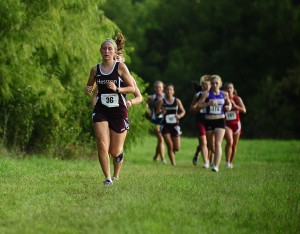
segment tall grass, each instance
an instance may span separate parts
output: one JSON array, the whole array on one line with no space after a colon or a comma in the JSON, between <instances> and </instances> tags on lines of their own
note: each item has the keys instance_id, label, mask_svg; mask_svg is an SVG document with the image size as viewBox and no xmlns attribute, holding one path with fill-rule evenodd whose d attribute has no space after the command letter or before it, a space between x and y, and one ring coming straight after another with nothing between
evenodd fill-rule
<instances>
[{"instance_id":1,"label":"tall grass","mask_svg":"<svg viewBox=\"0 0 300 234\"><path fill-rule=\"evenodd\" d=\"M300 233L300 190L299 186L300 146L299 141L251 140L240 140L233 170L225 169L223 156L219 174L191 164L197 141L196 139L182 138L182 149L176 155L177 167L152 161L155 144L154 138L148 136L142 144L136 146L126 153L124 164L119 181L115 182L113 186L106 187L102 184L103 176L97 159L58 160L35 156L21 159L12 157L0 156L0 233Z\"/></svg>"}]
</instances>

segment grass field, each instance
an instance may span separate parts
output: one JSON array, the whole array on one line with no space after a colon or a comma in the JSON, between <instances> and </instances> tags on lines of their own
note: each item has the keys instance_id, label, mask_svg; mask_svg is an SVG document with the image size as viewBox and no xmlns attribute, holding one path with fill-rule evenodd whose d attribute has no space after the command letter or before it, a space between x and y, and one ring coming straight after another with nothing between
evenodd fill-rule
<instances>
[{"instance_id":1,"label":"grass field","mask_svg":"<svg viewBox=\"0 0 300 234\"><path fill-rule=\"evenodd\" d=\"M135 147L127 153L119 181L108 187L102 186L103 176L97 159L58 160L35 156L23 158L0 156L0 233L132 233L300 233L300 141L250 140L240 140L233 171L224 167L224 154L219 173L215 173L192 164L192 157L197 143L196 139L183 138L181 151L176 155L177 167L152 161L155 144L154 138L148 136L143 144Z\"/></svg>"}]
</instances>

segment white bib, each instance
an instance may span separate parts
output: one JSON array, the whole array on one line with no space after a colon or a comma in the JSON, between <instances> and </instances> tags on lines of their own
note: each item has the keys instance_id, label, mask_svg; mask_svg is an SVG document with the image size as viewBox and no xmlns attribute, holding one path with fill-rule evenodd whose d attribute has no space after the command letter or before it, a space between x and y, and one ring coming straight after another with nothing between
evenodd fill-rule
<instances>
[{"instance_id":1,"label":"white bib","mask_svg":"<svg viewBox=\"0 0 300 234\"><path fill-rule=\"evenodd\" d=\"M119 107L119 95L114 93L110 93L112 94L101 94L101 103L106 106L109 107Z\"/></svg>"},{"instance_id":2,"label":"white bib","mask_svg":"<svg viewBox=\"0 0 300 234\"><path fill-rule=\"evenodd\" d=\"M225 113L226 119L227 120L236 120L237 118L236 112L234 111L230 111Z\"/></svg>"},{"instance_id":3,"label":"white bib","mask_svg":"<svg viewBox=\"0 0 300 234\"><path fill-rule=\"evenodd\" d=\"M166 122L166 123L171 124L173 124L177 122L176 115L174 114L170 114L165 116Z\"/></svg>"},{"instance_id":4,"label":"white bib","mask_svg":"<svg viewBox=\"0 0 300 234\"><path fill-rule=\"evenodd\" d=\"M209 113L212 114L222 114L222 106L210 106L210 110Z\"/></svg>"}]
</instances>

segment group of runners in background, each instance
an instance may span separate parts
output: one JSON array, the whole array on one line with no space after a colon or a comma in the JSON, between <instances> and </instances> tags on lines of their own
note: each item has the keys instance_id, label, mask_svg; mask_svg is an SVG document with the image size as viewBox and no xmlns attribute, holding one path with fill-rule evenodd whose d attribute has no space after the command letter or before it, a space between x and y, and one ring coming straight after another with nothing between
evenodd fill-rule
<instances>
[{"instance_id":1,"label":"group of runners in background","mask_svg":"<svg viewBox=\"0 0 300 234\"><path fill-rule=\"evenodd\" d=\"M154 133L157 138L157 144L153 160L157 161L159 157L163 163L166 163L164 152L164 142L166 142L168 154L170 160L172 165L176 165L175 153L180 150L180 136L182 133L180 128L179 121L183 116L184 118L186 112L180 100L174 96L175 92L174 85L172 84L167 84L164 86L163 82L159 81L155 81L154 86L155 94L148 97L147 101L148 113L151 118L151 121L154 125Z\"/></svg>"},{"instance_id":2,"label":"group of runners in background","mask_svg":"<svg viewBox=\"0 0 300 234\"><path fill-rule=\"evenodd\" d=\"M216 75L205 75L200 78L201 91L198 91L194 96L190 106L189 113L195 115L195 124L199 143L197 147L192 161L194 165L198 164L200 151L203 159L203 168L208 168L212 167L212 171L218 172L222 154L222 141L225 135L226 144L225 148L226 160L226 168L232 169L238 141L241 133L241 128L240 113L246 113L246 109L242 99L238 96L233 84L229 82L224 85L225 91L221 90L222 84L221 76ZM161 161L165 163L164 142L165 140L168 150L168 154L172 165L176 165L175 156L175 152L179 150L180 146L180 137L181 133L179 121L185 114L185 110L180 100L174 97L174 86L169 84L164 86L163 81L156 81L154 84L155 93L148 98L147 102L152 123L154 124L154 132L157 139L157 146L153 160L157 161L159 157Z\"/></svg>"},{"instance_id":3,"label":"group of runners in background","mask_svg":"<svg viewBox=\"0 0 300 234\"><path fill-rule=\"evenodd\" d=\"M142 96L136 83L125 64L125 60L122 54L125 43L125 39L121 33L118 33L114 39L108 38L101 43L100 50L102 58L102 62L92 67L85 89L86 94L93 93L92 103L93 111L92 117L98 150L98 158L105 178L104 185L112 185L114 180L118 180L120 171L124 160L123 148L129 126L128 113L128 108L135 104L139 104L142 100ZM216 75L206 75L200 78L200 84L203 90L196 93L191 104L190 113L195 114L199 142L193 161L194 165L197 165L200 151L203 158L203 167L208 168L212 165L212 170L218 173L222 153L222 149L221 145L224 134L227 142L226 147L226 167L233 168L233 160L236 150L236 145L241 132L241 127L239 113L247 113L241 98L236 95L232 82L225 85L226 92L219 89L222 87L222 82L220 77ZM154 125L154 132L157 139L157 146L153 160L160 158L162 162L166 163L164 148L164 142L166 143L169 157L172 165L176 165L175 153L180 150L180 139L181 131L179 121L186 113L181 101L175 95L174 84L168 84L164 85L162 81L155 81L154 86L155 94L148 97L147 103L151 120ZM111 176L110 163L110 157L113 157L113 176ZM128 100L125 95L133 92L135 98Z\"/></svg>"}]
</instances>

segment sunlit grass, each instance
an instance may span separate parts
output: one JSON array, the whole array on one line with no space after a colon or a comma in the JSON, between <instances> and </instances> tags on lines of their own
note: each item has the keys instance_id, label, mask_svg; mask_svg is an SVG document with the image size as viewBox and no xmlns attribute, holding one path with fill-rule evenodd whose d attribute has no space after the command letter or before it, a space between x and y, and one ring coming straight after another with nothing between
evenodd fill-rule
<instances>
[{"instance_id":1,"label":"sunlit grass","mask_svg":"<svg viewBox=\"0 0 300 234\"><path fill-rule=\"evenodd\" d=\"M224 167L224 157L218 174L192 165L192 157L197 143L196 139L182 138L182 149L176 155L177 167L152 161L155 143L154 138L148 137L144 143L127 152L120 178L112 187L102 186L103 176L97 159L68 160L64 161L42 157L15 158L0 156L0 233L7 233L299 233L300 229L300 191L299 186L300 146L299 141L275 141L241 140L239 146L233 170L229 170Z\"/></svg>"}]
</instances>

